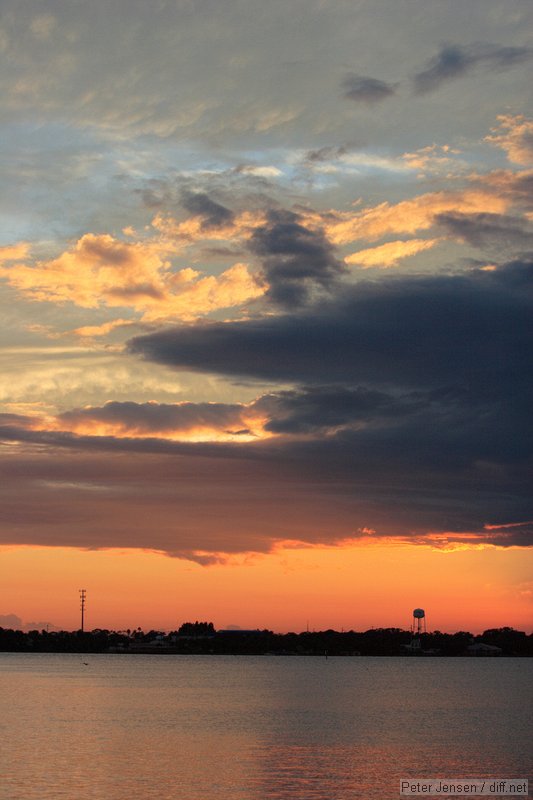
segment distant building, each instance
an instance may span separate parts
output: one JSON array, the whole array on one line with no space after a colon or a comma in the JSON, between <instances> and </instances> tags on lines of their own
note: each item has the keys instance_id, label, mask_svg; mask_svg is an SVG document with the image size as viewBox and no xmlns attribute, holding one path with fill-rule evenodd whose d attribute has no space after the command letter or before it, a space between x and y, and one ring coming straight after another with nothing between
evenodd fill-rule
<instances>
[{"instance_id":1,"label":"distant building","mask_svg":"<svg viewBox=\"0 0 533 800\"><path fill-rule=\"evenodd\" d=\"M240 636L243 635L245 636L250 635L256 635L262 632L260 629L222 629L217 631L217 635L227 635L225 636L234 635Z\"/></svg>"},{"instance_id":2,"label":"distant building","mask_svg":"<svg viewBox=\"0 0 533 800\"><path fill-rule=\"evenodd\" d=\"M498 656L502 655L502 649L496 646L487 644L483 642L476 642L468 646L466 650L466 654L470 656Z\"/></svg>"}]
</instances>

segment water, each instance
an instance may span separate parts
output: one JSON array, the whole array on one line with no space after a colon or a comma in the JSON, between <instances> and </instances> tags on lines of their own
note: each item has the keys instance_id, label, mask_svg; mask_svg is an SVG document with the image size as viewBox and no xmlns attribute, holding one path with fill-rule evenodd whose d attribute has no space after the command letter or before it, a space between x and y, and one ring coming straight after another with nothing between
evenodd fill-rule
<instances>
[{"instance_id":1,"label":"water","mask_svg":"<svg viewBox=\"0 0 533 800\"><path fill-rule=\"evenodd\" d=\"M308 658L304 657L156 656L32 654L0 654L0 800L334 800L398 798L400 777L526 777L533 786L531 710L533 698L533 660L525 659Z\"/></svg>"}]
</instances>

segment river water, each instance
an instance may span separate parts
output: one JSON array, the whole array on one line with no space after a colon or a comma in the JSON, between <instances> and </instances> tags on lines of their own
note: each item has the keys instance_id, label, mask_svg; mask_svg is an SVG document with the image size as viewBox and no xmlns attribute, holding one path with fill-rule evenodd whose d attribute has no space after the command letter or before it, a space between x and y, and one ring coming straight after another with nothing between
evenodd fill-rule
<instances>
[{"instance_id":1,"label":"river water","mask_svg":"<svg viewBox=\"0 0 533 800\"><path fill-rule=\"evenodd\" d=\"M0 800L300 800L398 799L400 777L523 777L533 783L532 713L533 703L533 659L240 657L210 656L15 654L0 654Z\"/></svg>"}]
</instances>

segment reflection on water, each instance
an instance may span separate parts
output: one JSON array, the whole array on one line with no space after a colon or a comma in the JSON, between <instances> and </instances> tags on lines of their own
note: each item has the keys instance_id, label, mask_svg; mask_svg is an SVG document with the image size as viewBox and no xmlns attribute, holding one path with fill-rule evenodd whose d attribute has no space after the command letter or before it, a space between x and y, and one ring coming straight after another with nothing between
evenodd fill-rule
<instances>
[{"instance_id":1,"label":"reflection on water","mask_svg":"<svg viewBox=\"0 0 533 800\"><path fill-rule=\"evenodd\" d=\"M0 800L130 800L201 800L338 800L398 797L399 777L533 777L530 712L533 695L533 663L527 659L441 659L154 656L27 654L0 654L0 737Z\"/></svg>"}]
</instances>

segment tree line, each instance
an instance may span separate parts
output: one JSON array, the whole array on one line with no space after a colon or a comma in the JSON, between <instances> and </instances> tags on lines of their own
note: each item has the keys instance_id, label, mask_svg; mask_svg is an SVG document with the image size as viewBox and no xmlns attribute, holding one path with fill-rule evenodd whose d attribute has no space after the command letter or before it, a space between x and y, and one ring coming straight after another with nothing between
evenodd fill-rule
<instances>
[{"instance_id":1,"label":"tree line","mask_svg":"<svg viewBox=\"0 0 533 800\"><path fill-rule=\"evenodd\" d=\"M91 631L56 631L36 630L25 632L18 630L0 628L0 652L59 652L102 653L111 652L126 653L161 652L181 654L234 654L251 655L376 656L421 655L460 656L470 654L469 647L481 643L489 646L483 654L511 656L533 656L533 635L508 627L488 629L478 637L467 631L448 633L437 631L421 634L416 648L412 649L413 636L412 632L396 628L375 628L362 632L333 630L279 633L268 630L216 630L212 622L186 622L174 631L166 632L155 630L144 631L140 628L117 631L97 628Z\"/></svg>"}]
</instances>

